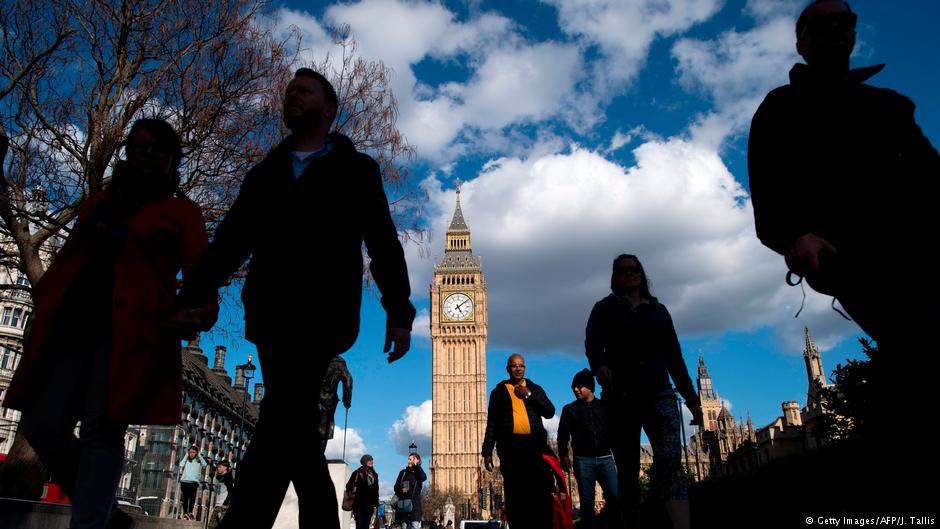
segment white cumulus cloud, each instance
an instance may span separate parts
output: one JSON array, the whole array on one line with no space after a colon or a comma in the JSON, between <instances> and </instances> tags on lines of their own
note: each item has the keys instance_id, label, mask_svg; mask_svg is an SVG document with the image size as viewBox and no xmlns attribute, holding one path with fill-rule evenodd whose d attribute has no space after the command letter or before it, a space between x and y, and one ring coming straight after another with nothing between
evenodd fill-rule
<instances>
[{"instance_id":1,"label":"white cumulus cloud","mask_svg":"<svg viewBox=\"0 0 940 529\"><path fill-rule=\"evenodd\" d=\"M593 303L609 293L611 260L621 252L639 255L653 283L653 291L669 309L680 333L689 336L753 330L764 325L777 326L801 341L803 325L809 325L820 344L845 336L852 327L828 309L828 299L808 291L807 305L799 321L792 318L800 303L800 290L785 287L783 259L761 245L755 235L749 197L727 169L716 150L677 138L666 140L648 140L633 151L637 164L625 168L594 151L575 147L568 152L543 154L526 158L499 158L485 165L478 177L463 184L461 198L464 215L473 233L473 252L481 255L489 290L489 346L530 352L555 350L578 355L583 353L584 328ZM443 235L453 212L456 196L431 177L425 183L430 199L432 260L409 259L414 292L427 292L433 261L441 259Z\"/></svg>"},{"instance_id":2,"label":"white cumulus cloud","mask_svg":"<svg viewBox=\"0 0 940 529\"><path fill-rule=\"evenodd\" d=\"M432 400L426 400L419 405L413 406L408 406L400 418L393 423L389 431L389 437L398 453L404 455L409 453L408 448L413 441L417 446L418 452L423 455L431 455L432 409Z\"/></svg>"},{"instance_id":3,"label":"white cumulus cloud","mask_svg":"<svg viewBox=\"0 0 940 529\"><path fill-rule=\"evenodd\" d=\"M367 449L363 439L357 430L353 428L346 430L337 425L334 431L334 437L328 441L325 453L326 459L343 459L344 439L345 441L345 462L355 468L359 466L359 460L363 454L367 453Z\"/></svg>"}]
</instances>

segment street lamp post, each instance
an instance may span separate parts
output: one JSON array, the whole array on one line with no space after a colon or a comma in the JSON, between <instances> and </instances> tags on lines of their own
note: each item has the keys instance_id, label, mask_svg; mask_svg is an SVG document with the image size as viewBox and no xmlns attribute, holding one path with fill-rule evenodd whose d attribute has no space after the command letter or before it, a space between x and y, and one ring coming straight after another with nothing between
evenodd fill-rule
<instances>
[{"instance_id":1,"label":"street lamp post","mask_svg":"<svg viewBox=\"0 0 940 529\"><path fill-rule=\"evenodd\" d=\"M412 455L417 454L417 446L415 442L414 443L414 439L409 446L409 455Z\"/></svg>"},{"instance_id":2,"label":"street lamp post","mask_svg":"<svg viewBox=\"0 0 940 529\"><path fill-rule=\"evenodd\" d=\"M255 367L252 362L252 355L249 353L247 362L238 367L241 367L243 371L243 381L244 387L242 388L244 391L243 409L240 415L239 441L241 446L239 454L239 463L243 457L245 449L244 442L244 432L245 416L248 411L248 391L249 383L255 376Z\"/></svg>"}]
</instances>

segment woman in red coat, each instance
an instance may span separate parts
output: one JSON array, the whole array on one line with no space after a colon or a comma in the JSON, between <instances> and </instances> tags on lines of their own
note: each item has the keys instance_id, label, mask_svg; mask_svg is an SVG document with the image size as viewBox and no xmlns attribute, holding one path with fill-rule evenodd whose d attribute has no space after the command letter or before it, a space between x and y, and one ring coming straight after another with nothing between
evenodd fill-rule
<instances>
[{"instance_id":1,"label":"woman in red coat","mask_svg":"<svg viewBox=\"0 0 940 529\"><path fill-rule=\"evenodd\" d=\"M123 146L126 160L117 162L109 187L84 200L70 235L32 292L35 309L24 343L23 355L3 405L23 411L20 430L73 502L71 529L102 528L108 523L123 462L124 436L128 424L176 424L180 421L182 381L180 337L194 332L195 319L183 313L176 317L174 303L180 269L185 273L207 246L207 236L200 208L178 191L181 144L172 126L159 119L136 120ZM214 320L217 305L199 311ZM78 420L82 423L78 440L72 433Z\"/></svg>"}]
</instances>

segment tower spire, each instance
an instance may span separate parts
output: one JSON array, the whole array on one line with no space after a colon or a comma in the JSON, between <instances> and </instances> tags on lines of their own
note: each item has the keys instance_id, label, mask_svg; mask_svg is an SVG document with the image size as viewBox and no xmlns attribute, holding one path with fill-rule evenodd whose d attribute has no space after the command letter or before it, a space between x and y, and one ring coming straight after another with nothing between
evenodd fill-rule
<instances>
[{"instance_id":1,"label":"tower spire","mask_svg":"<svg viewBox=\"0 0 940 529\"><path fill-rule=\"evenodd\" d=\"M808 327L804 327L805 348L803 352L807 373L808 383L807 406L812 407L819 404L819 390L827 386L826 381L825 374L821 360L821 355L812 338Z\"/></svg>"},{"instance_id":2,"label":"tower spire","mask_svg":"<svg viewBox=\"0 0 940 529\"><path fill-rule=\"evenodd\" d=\"M456 204L454 213L448 232L461 231L469 231L469 227L466 223L462 212L460 200L460 190L461 182L458 178L456 185Z\"/></svg>"}]
</instances>

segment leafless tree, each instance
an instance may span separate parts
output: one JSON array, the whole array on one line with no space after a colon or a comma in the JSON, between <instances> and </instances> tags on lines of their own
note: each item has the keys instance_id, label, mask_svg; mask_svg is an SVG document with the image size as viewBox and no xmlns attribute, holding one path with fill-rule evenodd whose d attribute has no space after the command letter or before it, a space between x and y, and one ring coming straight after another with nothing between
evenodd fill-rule
<instances>
[{"instance_id":1,"label":"leafless tree","mask_svg":"<svg viewBox=\"0 0 940 529\"><path fill-rule=\"evenodd\" d=\"M70 229L82 199L106 186L130 124L139 117L162 117L176 127L184 146L181 188L203 208L210 230L224 215L237 192L243 175L283 136L279 104L293 68L300 66L301 38L296 28L279 35L265 20L267 0L7 0L0 5L0 134L9 138L9 154L0 167L0 266L18 270L36 285ZM389 70L383 65L355 58L355 43L345 36L342 58L325 57L316 66L330 74L342 97L336 129L350 136L359 149L371 154L379 161L390 189L405 190L406 164L415 151L396 130L397 105L388 85ZM396 218L405 229L411 226L421 200L404 190L395 198ZM27 285L1 284L0 295L12 289L29 289Z\"/></svg>"}]
</instances>

